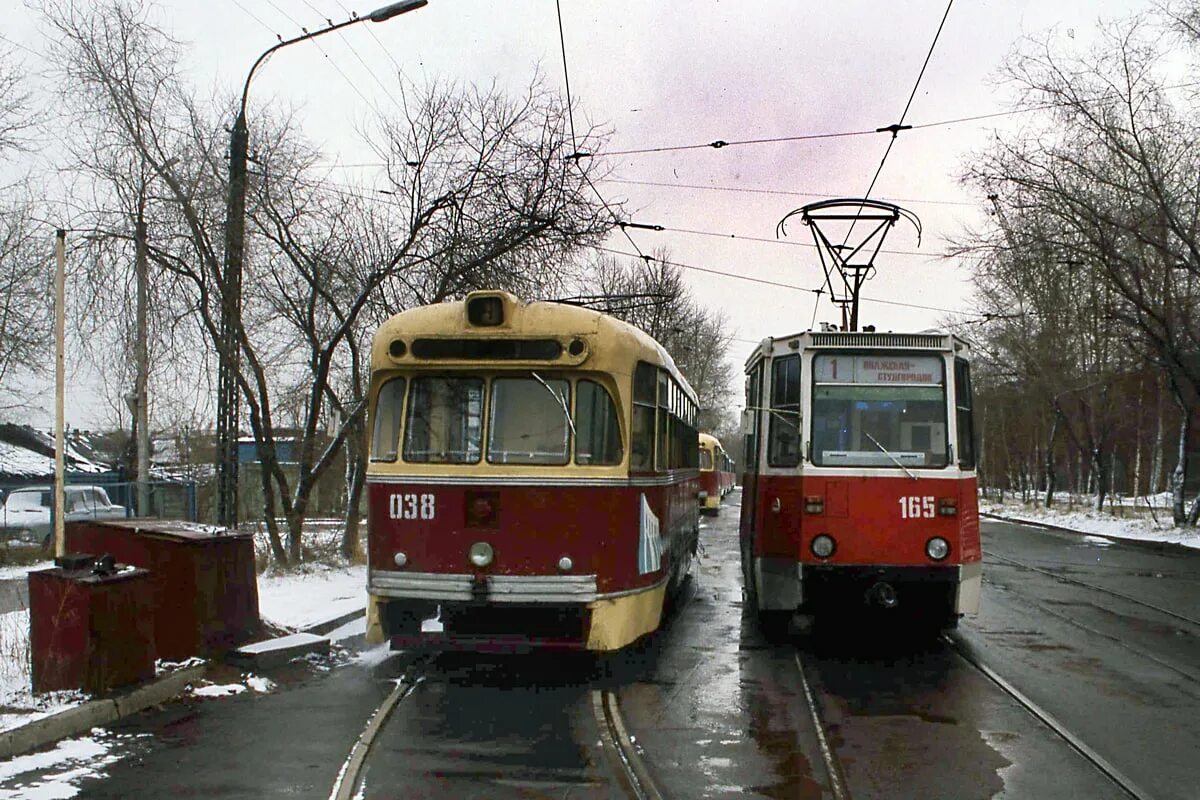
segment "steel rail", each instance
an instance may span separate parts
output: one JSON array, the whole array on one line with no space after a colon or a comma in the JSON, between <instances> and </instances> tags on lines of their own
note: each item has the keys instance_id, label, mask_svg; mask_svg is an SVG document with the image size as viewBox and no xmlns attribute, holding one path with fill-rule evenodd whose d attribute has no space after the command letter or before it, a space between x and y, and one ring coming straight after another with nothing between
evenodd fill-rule
<instances>
[{"instance_id":1,"label":"steel rail","mask_svg":"<svg viewBox=\"0 0 1200 800\"><path fill-rule=\"evenodd\" d=\"M1013 590L1011 593L1018 603L1022 603L1054 618L1111 642L1116 645L1179 675L1195 683L1200 683L1200 673L1196 673L1153 655L1141 648L1129 644L1118 636L1110 634L1080 622L1067 614L1053 610L1047 604L1026 596ZM992 579L985 577L985 583L996 587L1003 591L1008 587L1001 587Z\"/></svg>"},{"instance_id":2,"label":"steel rail","mask_svg":"<svg viewBox=\"0 0 1200 800\"><path fill-rule=\"evenodd\" d=\"M633 743L624 722L615 693L609 690L596 690L592 692L593 711L600 727L602 744L621 768L624 788L633 800L664 800L664 797L655 784L645 764Z\"/></svg>"},{"instance_id":3,"label":"steel rail","mask_svg":"<svg viewBox=\"0 0 1200 800\"><path fill-rule=\"evenodd\" d=\"M403 676L395 681L395 687L375 711L355 743L339 772L329 796L329 800L350 800L354 798L363 766L376 737L399 702L407 697L425 679L419 675L411 679Z\"/></svg>"},{"instance_id":4,"label":"steel rail","mask_svg":"<svg viewBox=\"0 0 1200 800\"><path fill-rule=\"evenodd\" d=\"M957 655L980 672L1065 742L1074 750L1132 798L1139 800L1151 800L1153 796L1143 790L1114 766L1066 728L1061 722L976 657L963 642L944 634L941 639L951 646Z\"/></svg>"},{"instance_id":5,"label":"steel rail","mask_svg":"<svg viewBox=\"0 0 1200 800\"><path fill-rule=\"evenodd\" d=\"M847 789L844 774L839 761L826 735L825 728L818 712L815 696L808 681L800 654L796 652L795 660L809 712L816 734L829 779L829 784L835 800L849 800L850 796Z\"/></svg>"},{"instance_id":6,"label":"steel rail","mask_svg":"<svg viewBox=\"0 0 1200 800\"><path fill-rule=\"evenodd\" d=\"M1049 570L1044 569L988 551L984 551L985 556L1019 568L1045 575L1061 582L1076 585L1114 596L1127 601L1147 608L1182 621L1200 628L1200 620L1183 615L1155 604L1144 601L1130 595L1087 582L1059 575Z\"/></svg>"}]
</instances>

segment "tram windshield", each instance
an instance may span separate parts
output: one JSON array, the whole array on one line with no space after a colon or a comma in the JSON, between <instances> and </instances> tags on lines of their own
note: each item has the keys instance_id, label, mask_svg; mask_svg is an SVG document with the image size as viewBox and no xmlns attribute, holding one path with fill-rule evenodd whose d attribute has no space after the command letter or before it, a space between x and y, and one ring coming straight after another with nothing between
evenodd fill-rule
<instances>
[{"instance_id":1,"label":"tram windshield","mask_svg":"<svg viewBox=\"0 0 1200 800\"><path fill-rule=\"evenodd\" d=\"M485 453L491 464L567 465L571 460L573 439L575 464L593 466L620 465L624 454L616 404L608 390L598 382L582 378L575 381L529 373L519 376L473 377L457 376L413 377L408 383L407 406L405 402L405 378L396 377L383 384L377 396L372 435L371 461L396 461L396 439L403 439L403 461L413 463L478 464Z\"/></svg>"},{"instance_id":2,"label":"tram windshield","mask_svg":"<svg viewBox=\"0 0 1200 800\"><path fill-rule=\"evenodd\" d=\"M566 464L569 459L570 425L569 413L570 399L569 384L565 380L532 378L497 378L492 381L490 430L488 446L488 460L494 463L543 464Z\"/></svg>"},{"instance_id":3,"label":"tram windshield","mask_svg":"<svg viewBox=\"0 0 1200 800\"><path fill-rule=\"evenodd\" d=\"M465 378L421 377L412 379L405 429L404 460L412 462L455 463L477 463L481 456L483 393L484 382L480 379Z\"/></svg>"},{"instance_id":4,"label":"tram windshield","mask_svg":"<svg viewBox=\"0 0 1200 800\"><path fill-rule=\"evenodd\" d=\"M948 462L945 378L941 358L931 355L866 355L818 354L813 362L812 462L820 466L944 468Z\"/></svg>"}]
</instances>

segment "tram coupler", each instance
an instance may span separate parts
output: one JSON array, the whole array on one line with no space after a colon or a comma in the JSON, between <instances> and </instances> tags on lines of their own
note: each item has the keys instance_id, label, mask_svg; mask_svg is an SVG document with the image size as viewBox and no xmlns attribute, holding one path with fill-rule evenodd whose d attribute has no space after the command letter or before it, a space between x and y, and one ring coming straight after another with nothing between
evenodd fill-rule
<instances>
[{"instance_id":1,"label":"tram coupler","mask_svg":"<svg viewBox=\"0 0 1200 800\"><path fill-rule=\"evenodd\" d=\"M889 609L895 608L898 604L899 600L895 587L890 583L883 581L879 581L874 584L868 592L867 596L868 602L878 605L882 608Z\"/></svg>"}]
</instances>

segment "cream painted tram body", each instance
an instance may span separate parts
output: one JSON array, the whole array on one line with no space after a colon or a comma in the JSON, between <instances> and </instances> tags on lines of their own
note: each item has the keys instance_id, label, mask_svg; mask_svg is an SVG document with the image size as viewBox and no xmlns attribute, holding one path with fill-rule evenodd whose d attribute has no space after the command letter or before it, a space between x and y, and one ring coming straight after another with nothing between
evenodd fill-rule
<instances>
[{"instance_id":1,"label":"cream painted tram body","mask_svg":"<svg viewBox=\"0 0 1200 800\"><path fill-rule=\"evenodd\" d=\"M524 301L501 291L480 291L461 301L418 308L395 315L380 328L373 343L370 408L368 638L398 647L420 646L483 649L558 647L603 651L621 648L659 627L667 596L681 585L698 545L696 396L663 348L643 332L606 314L562 304Z\"/></svg>"}]
</instances>

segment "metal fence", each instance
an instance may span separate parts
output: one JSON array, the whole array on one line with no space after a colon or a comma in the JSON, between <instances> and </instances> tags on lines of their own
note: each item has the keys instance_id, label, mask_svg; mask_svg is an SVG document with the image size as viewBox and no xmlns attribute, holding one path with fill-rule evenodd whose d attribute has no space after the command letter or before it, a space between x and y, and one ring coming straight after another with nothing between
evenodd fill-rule
<instances>
[{"instance_id":1,"label":"metal fence","mask_svg":"<svg viewBox=\"0 0 1200 800\"><path fill-rule=\"evenodd\" d=\"M85 476L81 478L69 477L64 488L65 520L104 519L144 516L195 521L197 517L197 500L196 483L188 481L150 481L149 506L143 510L137 507L137 483L132 481L98 480ZM54 524L53 482L0 484L0 540L45 544Z\"/></svg>"}]
</instances>

